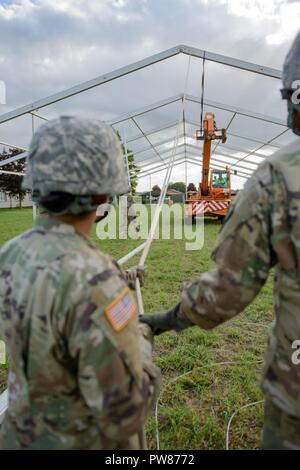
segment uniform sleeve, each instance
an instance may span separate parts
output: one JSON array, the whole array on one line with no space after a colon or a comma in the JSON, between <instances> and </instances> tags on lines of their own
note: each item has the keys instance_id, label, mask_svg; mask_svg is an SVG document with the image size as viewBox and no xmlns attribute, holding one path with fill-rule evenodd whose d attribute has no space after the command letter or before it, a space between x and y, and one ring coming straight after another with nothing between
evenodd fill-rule
<instances>
[{"instance_id":1,"label":"uniform sleeve","mask_svg":"<svg viewBox=\"0 0 300 470\"><path fill-rule=\"evenodd\" d=\"M253 176L249 179L244 188L238 195L232 204L218 238L217 245L213 253L212 257L216 264L215 268L208 272L201 274L197 280L187 285L183 292L180 315L187 318L196 324L206 329L210 329L232 318L244 309L257 295L267 279L269 271L276 262L276 257L271 244L272 230L273 196L274 180L272 169L269 164L263 164Z\"/></svg>"},{"instance_id":2,"label":"uniform sleeve","mask_svg":"<svg viewBox=\"0 0 300 470\"><path fill-rule=\"evenodd\" d=\"M158 375L158 370L154 365L151 369L143 366L143 354L141 346L142 339L138 331L137 310L135 299L123 279L112 264L112 270L101 273L95 276L89 282L90 289L84 299L76 307L72 313L68 331L68 341L69 351L76 364L80 391L85 402L96 419L102 434L112 441L123 441L141 430L151 407Z\"/></svg>"}]
</instances>

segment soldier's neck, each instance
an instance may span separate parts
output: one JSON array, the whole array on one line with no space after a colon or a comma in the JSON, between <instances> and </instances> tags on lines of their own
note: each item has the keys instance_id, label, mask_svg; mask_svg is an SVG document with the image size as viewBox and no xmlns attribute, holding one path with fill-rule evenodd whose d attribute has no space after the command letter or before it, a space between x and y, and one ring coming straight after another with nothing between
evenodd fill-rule
<instances>
[{"instance_id":1,"label":"soldier's neck","mask_svg":"<svg viewBox=\"0 0 300 470\"><path fill-rule=\"evenodd\" d=\"M52 216L48 216L53 220L57 220L57 221L71 225L78 233L86 237L89 237L96 217L96 211L95 211L79 216L72 215Z\"/></svg>"}]
</instances>

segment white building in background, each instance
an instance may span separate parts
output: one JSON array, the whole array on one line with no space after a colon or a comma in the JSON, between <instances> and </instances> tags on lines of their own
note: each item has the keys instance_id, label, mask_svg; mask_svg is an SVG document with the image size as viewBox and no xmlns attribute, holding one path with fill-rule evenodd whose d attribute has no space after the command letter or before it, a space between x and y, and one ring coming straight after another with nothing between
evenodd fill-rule
<instances>
[{"instance_id":1,"label":"white building in background","mask_svg":"<svg viewBox=\"0 0 300 470\"><path fill-rule=\"evenodd\" d=\"M0 209L5 208L17 208L20 206L18 197L11 197L5 192L0 190ZM32 204L31 195L27 193L24 198L22 202L22 207L32 207Z\"/></svg>"}]
</instances>

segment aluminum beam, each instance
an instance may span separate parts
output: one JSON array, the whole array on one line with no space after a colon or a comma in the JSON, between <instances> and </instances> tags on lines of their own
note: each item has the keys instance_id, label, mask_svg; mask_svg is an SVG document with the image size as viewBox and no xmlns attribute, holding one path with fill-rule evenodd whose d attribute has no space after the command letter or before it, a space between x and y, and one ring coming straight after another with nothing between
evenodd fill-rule
<instances>
[{"instance_id":1,"label":"aluminum beam","mask_svg":"<svg viewBox=\"0 0 300 470\"><path fill-rule=\"evenodd\" d=\"M240 160L236 157L233 157L230 155L225 154L221 152L217 151L215 155L213 156L211 156L211 161L215 161L215 159L214 157L219 155L224 157L233 159L234 160ZM199 153L194 151L194 149L197 147L188 144L187 146L190 152L193 150L193 155L197 156L199 159ZM220 160L221 161L226 165L233 166L237 165L233 162L231 163ZM253 168L241 167L240 167L238 168L251 171L255 171L254 170ZM203 160L199 160L200 162Z\"/></svg>"},{"instance_id":2,"label":"aluminum beam","mask_svg":"<svg viewBox=\"0 0 300 470\"><path fill-rule=\"evenodd\" d=\"M0 141L0 145L2 145L6 147L20 150L27 151L28 151L28 149L23 147L18 146L11 144L8 143L3 141Z\"/></svg>"},{"instance_id":3,"label":"aluminum beam","mask_svg":"<svg viewBox=\"0 0 300 470\"><path fill-rule=\"evenodd\" d=\"M174 122L154 128L146 132L145 132L147 136L151 136L152 135L163 131L164 130L169 129L178 125L178 121L174 121ZM128 144L137 140L144 138L144 136L140 134L138 134L128 140L127 143Z\"/></svg>"},{"instance_id":4,"label":"aluminum beam","mask_svg":"<svg viewBox=\"0 0 300 470\"><path fill-rule=\"evenodd\" d=\"M219 168L224 170L224 165L222 161L220 160L218 160L216 164L215 162L212 166L212 168ZM243 168L236 170L237 172L238 173L243 175L248 178L252 175L253 171L250 173L245 172ZM201 167L201 161L200 161L192 156L194 155L192 154L187 156L188 159L192 160L198 164L196 165L200 165ZM231 168L230 167L231 174L235 175L235 170L231 170ZM218 161L220 163L222 163L222 165L218 165Z\"/></svg>"},{"instance_id":5,"label":"aluminum beam","mask_svg":"<svg viewBox=\"0 0 300 470\"><path fill-rule=\"evenodd\" d=\"M242 171L237 170L237 174L235 174L235 171L231 170L230 170L232 175L239 176L243 177L248 179L252 174L253 173L246 173ZM221 169L224 169L224 166L222 165L215 164L214 163L213 168ZM199 165L199 161L194 159L190 159L192 158L190 157L187 158L189 159L195 163L197 165Z\"/></svg>"},{"instance_id":6,"label":"aluminum beam","mask_svg":"<svg viewBox=\"0 0 300 470\"><path fill-rule=\"evenodd\" d=\"M201 165L199 161L188 156L187 155L187 159L183 158L176 160L176 162L173 166L177 166L186 162L194 165L198 167L198 168L202 166ZM149 170L146 174L142 174L138 176L138 179L150 176L159 172L163 169L162 168L158 168L154 170ZM247 179L252 175L241 171L237 170L237 174L236 175L234 171L231 171L231 174L242 178ZM214 163L213 168L218 168L222 169L225 168L221 165L215 164Z\"/></svg>"},{"instance_id":7,"label":"aluminum beam","mask_svg":"<svg viewBox=\"0 0 300 470\"><path fill-rule=\"evenodd\" d=\"M11 157L7 158L6 160L0 161L0 167L4 166L8 164L22 159L27 158L28 152L24 152L24 153Z\"/></svg>"},{"instance_id":8,"label":"aluminum beam","mask_svg":"<svg viewBox=\"0 0 300 470\"><path fill-rule=\"evenodd\" d=\"M161 172L161 171L166 168L164 167L160 168L157 168L149 171L145 173L147 174L142 174L138 176L138 179L149 176L156 173ZM174 162L174 163L173 167L184 163L185 162L185 158L183 155L180 159L176 159Z\"/></svg>"},{"instance_id":9,"label":"aluminum beam","mask_svg":"<svg viewBox=\"0 0 300 470\"><path fill-rule=\"evenodd\" d=\"M248 155L248 150L237 147L233 147L226 145L227 146L219 144L221 148L225 150L231 149L236 152L240 152ZM138 165L146 161L152 160L154 165L156 162L152 156L141 160L136 160L136 164ZM159 146L173 141L173 138L172 138L157 142L159 143L154 144L159 147ZM268 158L268 156L261 153L255 153L248 156L256 156L262 159ZM144 148L138 152L134 152L134 155L138 155L140 153L151 150L151 146L146 148ZM241 160L241 158L234 155L230 155L224 154L224 156L227 156L235 160ZM172 148L160 151L160 155L163 155L167 153L172 151ZM200 154L202 150L202 147L193 146L187 143L185 144L198 150ZM246 158L245 162L252 164L256 164L259 162L254 162L247 159ZM193 136L188 133L187 137L193 138ZM184 139L184 133L179 137Z\"/></svg>"},{"instance_id":10,"label":"aluminum beam","mask_svg":"<svg viewBox=\"0 0 300 470\"><path fill-rule=\"evenodd\" d=\"M224 164L226 166L237 166L234 163L230 164L230 163L220 159L219 158L211 158L212 167L214 167L217 163L221 163L223 165L218 167L225 169L224 168ZM255 169L244 167L238 166L237 171L241 172L246 175L249 176L255 171ZM139 172L139 177L143 177L144 174L149 172L153 170L154 168L158 171L160 171L164 168L162 164L156 166L143 171L142 169L140 173ZM184 143L177 147L179 148L183 148L183 151L177 154L178 155L185 154L184 147ZM198 164L202 167L202 160L197 159ZM191 154L195 156L199 157L198 153L191 152ZM225 157L229 158L231 158L226 155L224 155ZM191 147L188 144L187 147ZM216 157L219 155L217 153ZM172 157L170 156L168 160ZM190 152L188 149L187 152Z\"/></svg>"},{"instance_id":11,"label":"aluminum beam","mask_svg":"<svg viewBox=\"0 0 300 470\"><path fill-rule=\"evenodd\" d=\"M225 150L230 148L235 151L247 154L248 150L237 148L239 147L232 147L220 145L220 147L224 148ZM183 145L196 149L200 155L202 151L202 147L191 144L187 142L184 144L180 144L179 147ZM154 145L158 147L164 144L166 144L173 141L174 138L169 138L171 139L166 139L158 142ZM138 152L134 152L134 155L138 155L140 153L151 150L151 146L143 149ZM267 156L259 153L257 153L253 154L253 155L263 159L267 158ZM171 147L170 149L167 149L160 152L160 155L163 155L167 153L172 151ZM136 164L139 164L150 159L151 159L151 157L146 159L140 160L141 161L136 160ZM230 155L231 158L235 160L240 160L241 158L234 155L232 156ZM193 138L193 136L189 134L185 135L190 138ZM180 134L179 138L184 138L184 134ZM254 162L246 161L249 163L254 164L256 163Z\"/></svg>"},{"instance_id":12,"label":"aluminum beam","mask_svg":"<svg viewBox=\"0 0 300 470\"><path fill-rule=\"evenodd\" d=\"M154 143L153 144L154 147L159 147L162 145L172 142L176 137L177 136L164 139ZM133 152L135 156L136 156L152 149L152 145L145 147L135 152L134 150ZM184 137L184 135L183 133L179 135L178 138L179 139ZM171 151L173 149L168 149L168 151ZM160 152L161 154L164 152ZM138 163L138 161L135 162Z\"/></svg>"},{"instance_id":13,"label":"aluminum beam","mask_svg":"<svg viewBox=\"0 0 300 470\"><path fill-rule=\"evenodd\" d=\"M141 60L115 70L70 88L16 109L0 116L0 123L6 122L28 113L35 111L49 105L65 99L104 84L121 77L137 71L154 64L165 60L181 53L198 58L204 58L208 61L214 62L251 72L278 79L281 79L281 71L244 61L230 57L191 47L184 45L179 45Z\"/></svg>"},{"instance_id":14,"label":"aluminum beam","mask_svg":"<svg viewBox=\"0 0 300 470\"><path fill-rule=\"evenodd\" d=\"M132 120L132 121L140 132L142 133L144 137L150 145L153 150L161 161L164 163L164 161L160 154L156 148L152 143L139 124L133 117Z\"/></svg>"},{"instance_id":15,"label":"aluminum beam","mask_svg":"<svg viewBox=\"0 0 300 470\"><path fill-rule=\"evenodd\" d=\"M240 135L235 133L229 132L227 130L227 135L251 142L256 142L254 143L269 145L275 148L279 149L283 147L282 145L274 144L268 144L268 142L267 141L263 141L252 137L248 137ZM186 121L186 125L187 124L194 126L194 127L199 128L199 123L194 121Z\"/></svg>"},{"instance_id":16,"label":"aluminum beam","mask_svg":"<svg viewBox=\"0 0 300 470\"><path fill-rule=\"evenodd\" d=\"M243 108L237 108L227 104L214 101L206 99L204 99L204 105L245 116L251 118L256 119L286 127L286 121L282 120L278 118L254 112L250 110ZM124 114L108 122L108 123L112 125L119 122L123 122L137 116L145 114L150 112L154 110L183 99L185 94L179 94L163 100L143 107L129 113ZM193 103L201 104L201 98L193 95L186 94L185 97L186 101L195 102ZM200 124L195 124L198 126Z\"/></svg>"},{"instance_id":17,"label":"aluminum beam","mask_svg":"<svg viewBox=\"0 0 300 470\"><path fill-rule=\"evenodd\" d=\"M237 176L242 178L244 179L248 179L251 175L247 176L249 175L245 176L243 173L237 172L237 174L234 174L236 173L232 171L231 173L233 176ZM191 164L196 165L198 166L199 164L194 160L190 160L188 156L187 161L187 162ZM214 166L217 168L223 168L217 165Z\"/></svg>"},{"instance_id":18,"label":"aluminum beam","mask_svg":"<svg viewBox=\"0 0 300 470\"><path fill-rule=\"evenodd\" d=\"M181 148L185 146L193 149L197 150L197 154L199 157L203 148L186 142L186 144L179 144L177 148ZM242 159L234 155L230 155L222 153L222 151L217 151L217 154L219 154L232 159L232 160L239 161ZM153 161L153 156L139 161L137 159L135 163L139 166L142 163L146 161L152 160L154 165L157 161ZM175 138L170 138L157 143L156 146L160 147L159 146L173 141ZM166 149L160 152L161 156L168 153L172 151L171 147L170 149ZM235 148L234 150L244 153L247 153L248 150ZM257 154L252 155L257 156L264 159L268 157L265 155ZM253 162L246 160L244 161L253 165L257 164L257 162ZM141 151L142 152L148 150L152 150L150 147ZM184 135L183 134L178 137L183 139ZM192 138L192 136L188 134L188 137ZM236 165L233 161L231 165ZM144 164L139 167L144 168ZM225 150L227 148L222 146ZM147 164L151 166L151 163ZM166 158L164 161L168 160Z\"/></svg>"},{"instance_id":19,"label":"aluminum beam","mask_svg":"<svg viewBox=\"0 0 300 470\"><path fill-rule=\"evenodd\" d=\"M150 171L155 168L166 168L161 163L157 163L157 165L155 161L155 163L149 164L142 168L140 172L139 171L139 175L144 173ZM180 156L178 155L184 156L185 154L184 150L183 150L176 153L176 156ZM169 157L169 158L164 161L166 162L167 164L172 156ZM179 148L178 146L177 148Z\"/></svg>"},{"instance_id":20,"label":"aluminum beam","mask_svg":"<svg viewBox=\"0 0 300 470\"><path fill-rule=\"evenodd\" d=\"M234 166L238 171L241 171L250 176L255 170L256 169L244 168L246 167L237 166L234 163L230 164L230 163L223 160L214 158L212 156L211 161L211 167L214 167L215 163L222 163L223 166L222 167L220 167L224 169L224 165L225 166L229 166L230 168ZM196 160L198 161L201 166L202 164L202 160ZM194 153L191 154L197 157L198 155ZM249 173L246 172L249 171Z\"/></svg>"},{"instance_id":21,"label":"aluminum beam","mask_svg":"<svg viewBox=\"0 0 300 470\"><path fill-rule=\"evenodd\" d=\"M205 53L205 60L215 62L224 65L259 74L278 79L281 79L282 74L280 70L267 67L255 64L241 60L203 50L197 48L191 47L184 45L179 46L181 52L187 55L203 59Z\"/></svg>"},{"instance_id":22,"label":"aluminum beam","mask_svg":"<svg viewBox=\"0 0 300 470\"><path fill-rule=\"evenodd\" d=\"M178 94L178 95L173 96L154 103L137 109L131 112L122 115L109 121L107 121L110 125L114 126L115 125L131 119L135 117L139 117L140 116L169 105L179 101L182 100L182 94Z\"/></svg>"},{"instance_id":23,"label":"aluminum beam","mask_svg":"<svg viewBox=\"0 0 300 470\"><path fill-rule=\"evenodd\" d=\"M225 104L210 100L204 99L204 105L214 108L223 110L228 111L234 113L266 122L270 122L270 123L279 125L280 126L287 127L287 122L278 118L258 113L245 109ZM186 95L186 100L192 102L199 104L201 104L201 98L191 95Z\"/></svg>"},{"instance_id":24,"label":"aluminum beam","mask_svg":"<svg viewBox=\"0 0 300 470\"><path fill-rule=\"evenodd\" d=\"M220 146L222 149L230 151L231 150L235 152L239 152L247 154L249 154L249 152L253 152L251 150L243 149L242 149L238 147L229 145L227 143L225 144L220 144ZM255 156L259 158L264 159L268 157L268 155L263 154L259 152L254 152L256 153L252 155ZM264 146L267 146L269 144L264 144ZM238 159L241 159L243 157L238 157Z\"/></svg>"}]
</instances>

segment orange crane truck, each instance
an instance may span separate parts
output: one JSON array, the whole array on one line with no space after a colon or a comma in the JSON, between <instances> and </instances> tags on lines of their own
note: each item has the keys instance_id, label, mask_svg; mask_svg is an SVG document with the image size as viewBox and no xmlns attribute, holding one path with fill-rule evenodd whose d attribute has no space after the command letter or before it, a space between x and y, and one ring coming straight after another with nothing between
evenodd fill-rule
<instances>
[{"instance_id":1,"label":"orange crane truck","mask_svg":"<svg viewBox=\"0 0 300 470\"><path fill-rule=\"evenodd\" d=\"M226 141L226 129L217 130L215 123L215 115L211 112L207 112L203 120L203 130L196 131L196 140L203 140L202 180L197 191L190 191L187 193L186 206L186 215L191 221L198 215L211 216L217 217L222 222L227 213L231 199L231 192L230 171L227 166L224 170L210 169L211 149L212 140L221 140L224 144Z\"/></svg>"}]
</instances>

